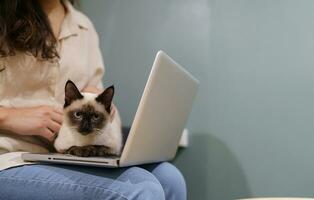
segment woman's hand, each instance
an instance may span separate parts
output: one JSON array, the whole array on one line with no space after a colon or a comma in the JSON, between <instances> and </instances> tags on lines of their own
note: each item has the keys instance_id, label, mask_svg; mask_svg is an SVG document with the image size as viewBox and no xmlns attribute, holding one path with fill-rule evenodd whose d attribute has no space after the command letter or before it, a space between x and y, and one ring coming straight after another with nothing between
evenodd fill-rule
<instances>
[{"instance_id":1,"label":"woman's hand","mask_svg":"<svg viewBox=\"0 0 314 200\"><path fill-rule=\"evenodd\" d=\"M91 86L86 86L86 87L82 89L82 92L92 93L99 94L103 91L101 89L100 91L97 87Z\"/></svg>"},{"instance_id":2,"label":"woman's hand","mask_svg":"<svg viewBox=\"0 0 314 200\"><path fill-rule=\"evenodd\" d=\"M50 106L36 106L38 107L22 108L3 108L5 107L0 108L0 112L2 112L3 116L2 120L0 123L0 128L11 131L17 134L24 135L38 135L47 139L53 141L57 135L57 134L61 127L62 121L62 108L58 108Z\"/></svg>"},{"instance_id":3,"label":"woman's hand","mask_svg":"<svg viewBox=\"0 0 314 200\"><path fill-rule=\"evenodd\" d=\"M114 104L112 102L110 112L110 121L112 122L114 118L116 110L116 108Z\"/></svg>"}]
</instances>

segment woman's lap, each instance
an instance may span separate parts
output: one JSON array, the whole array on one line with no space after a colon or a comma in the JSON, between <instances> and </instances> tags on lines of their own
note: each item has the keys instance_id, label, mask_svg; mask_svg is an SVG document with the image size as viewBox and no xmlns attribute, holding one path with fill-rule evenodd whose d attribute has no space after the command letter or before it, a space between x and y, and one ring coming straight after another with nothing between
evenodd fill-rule
<instances>
[{"instance_id":1,"label":"woman's lap","mask_svg":"<svg viewBox=\"0 0 314 200\"><path fill-rule=\"evenodd\" d=\"M147 169L136 167L113 169L77 166L63 165L32 165L19 167L1 171L0 174L0 197L6 199L69 199L73 199L77 200L84 199L164 199L166 194L167 199L185 199L186 194L185 183L181 173L172 165L168 163L162 163L160 164L143 166Z\"/></svg>"},{"instance_id":2,"label":"woman's lap","mask_svg":"<svg viewBox=\"0 0 314 200\"><path fill-rule=\"evenodd\" d=\"M167 162L165 162L158 165L152 165L152 167L147 169L148 170L156 177L162 186L167 200L170 199L178 199L183 200L187 199L187 195L186 184L183 176L179 170L174 166Z\"/></svg>"}]
</instances>

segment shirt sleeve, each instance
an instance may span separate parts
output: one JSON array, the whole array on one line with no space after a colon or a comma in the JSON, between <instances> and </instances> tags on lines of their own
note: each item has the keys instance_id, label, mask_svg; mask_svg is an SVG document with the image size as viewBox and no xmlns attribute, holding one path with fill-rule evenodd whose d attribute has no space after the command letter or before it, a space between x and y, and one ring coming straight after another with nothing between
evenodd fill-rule
<instances>
[{"instance_id":1,"label":"shirt sleeve","mask_svg":"<svg viewBox=\"0 0 314 200\"><path fill-rule=\"evenodd\" d=\"M91 35L90 40L90 45L88 51L89 53L88 64L91 71L89 80L87 86L93 86L101 90L105 89L104 88L103 83L103 77L105 72L105 68L103 62L103 60L100 48L99 39L98 35L93 25L92 25L89 30Z\"/></svg>"}]
</instances>

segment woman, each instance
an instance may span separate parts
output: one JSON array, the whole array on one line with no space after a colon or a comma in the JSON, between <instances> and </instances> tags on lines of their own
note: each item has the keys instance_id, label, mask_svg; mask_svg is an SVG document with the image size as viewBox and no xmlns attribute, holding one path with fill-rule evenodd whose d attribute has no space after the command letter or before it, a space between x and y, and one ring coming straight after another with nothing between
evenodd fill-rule
<instances>
[{"instance_id":1,"label":"woman","mask_svg":"<svg viewBox=\"0 0 314 200\"><path fill-rule=\"evenodd\" d=\"M104 71L97 34L91 22L82 14L73 8L69 2L57 0L0 0L0 7L0 130L0 198L8 199L100 199L186 199L186 191L184 179L181 174L173 165L166 163L121 169L109 169L74 166L52 165L27 165L20 158L20 151L43 152L49 152L49 146L56 136L62 123L62 107L64 96L64 84L69 79L73 80L80 90L97 93L103 89L102 82Z\"/></svg>"}]
</instances>

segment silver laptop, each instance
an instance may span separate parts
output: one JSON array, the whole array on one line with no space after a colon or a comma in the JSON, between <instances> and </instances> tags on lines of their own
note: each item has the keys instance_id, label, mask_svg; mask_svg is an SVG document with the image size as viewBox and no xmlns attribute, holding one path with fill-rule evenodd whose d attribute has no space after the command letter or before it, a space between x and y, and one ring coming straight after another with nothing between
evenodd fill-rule
<instances>
[{"instance_id":1,"label":"silver laptop","mask_svg":"<svg viewBox=\"0 0 314 200\"><path fill-rule=\"evenodd\" d=\"M137 110L136 114L120 157L81 157L69 155L53 153L49 154L38 154L26 153L22 155L22 159L26 161L36 161L56 163L112 167L122 167L141 164L165 161L173 159L176 153L181 135L184 129L196 95L199 83L192 75L163 52L159 51L157 54Z\"/></svg>"}]
</instances>

